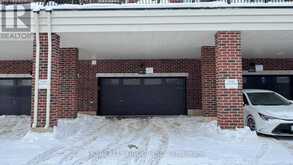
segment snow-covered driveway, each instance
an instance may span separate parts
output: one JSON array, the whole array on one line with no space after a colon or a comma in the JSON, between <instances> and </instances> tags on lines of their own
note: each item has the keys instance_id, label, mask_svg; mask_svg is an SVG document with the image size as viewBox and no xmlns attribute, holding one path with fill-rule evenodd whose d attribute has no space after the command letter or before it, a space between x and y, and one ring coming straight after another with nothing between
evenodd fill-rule
<instances>
[{"instance_id":1,"label":"snow-covered driveway","mask_svg":"<svg viewBox=\"0 0 293 165\"><path fill-rule=\"evenodd\" d=\"M289 150L293 155L293 137L288 137L286 138L278 138L278 141L289 149Z\"/></svg>"},{"instance_id":2,"label":"snow-covered driveway","mask_svg":"<svg viewBox=\"0 0 293 165\"><path fill-rule=\"evenodd\" d=\"M247 129L229 130L222 130L216 127L216 122L208 122L201 118L191 117L146 118L144 119L106 119L102 117L88 116L83 115L73 120L60 120L57 128L55 128L53 133L35 133L29 132L24 136L25 132L29 129L29 117L0 117L0 164L11 165L9 164L42 165L78 165L87 164L110 165L114 164L125 165L153 165L160 164L173 165L177 164L202 165L293 165L293 148L289 151L292 143L288 139L288 145L284 142L280 142L272 138L262 138L258 137ZM17 124L8 124L7 120ZM23 121L19 124L20 119Z\"/></svg>"}]
</instances>

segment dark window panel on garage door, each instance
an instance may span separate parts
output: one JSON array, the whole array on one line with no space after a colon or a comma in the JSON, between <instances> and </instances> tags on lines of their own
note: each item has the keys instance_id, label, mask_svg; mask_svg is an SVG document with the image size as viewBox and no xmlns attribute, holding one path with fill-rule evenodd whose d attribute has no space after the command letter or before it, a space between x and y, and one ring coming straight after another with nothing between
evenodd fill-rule
<instances>
[{"instance_id":1,"label":"dark window panel on garage door","mask_svg":"<svg viewBox=\"0 0 293 165\"><path fill-rule=\"evenodd\" d=\"M9 79L0 79L0 115L30 115L31 107L31 79L25 79L17 78L13 79L11 78Z\"/></svg>"},{"instance_id":2,"label":"dark window panel on garage door","mask_svg":"<svg viewBox=\"0 0 293 165\"><path fill-rule=\"evenodd\" d=\"M245 81L243 81L244 85L244 89L265 89L274 91L280 94L289 99L293 99L293 88L290 87L293 85L293 76L281 75L251 75L249 76L244 76Z\"/></svg>"}]
</instances>

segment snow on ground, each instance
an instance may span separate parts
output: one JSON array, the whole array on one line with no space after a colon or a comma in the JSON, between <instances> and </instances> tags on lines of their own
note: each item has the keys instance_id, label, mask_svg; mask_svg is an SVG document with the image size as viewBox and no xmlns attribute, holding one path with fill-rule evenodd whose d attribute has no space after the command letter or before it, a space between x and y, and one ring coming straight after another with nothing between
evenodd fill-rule
<instances>
[{"instance_id":1,"label":"snow on ground","mask_svg":"<svg viewBox=\"0 0 293 165\"><path fill-rule=\"evenodd\" d=\"M52 133L41 133L29 132L24 136L24 132L28 131L29 127L29 118L21 117L0 117L0 164L10 165L14 164L37 165L83 165L87 164L110 165L121 164L136 165L153 165L160 164L173 165L177 164L202 165L293 165L293 151L291 154L286 146L285 142L280 142L272 138L264 138L258 137L252 132L245 128L236 130L222 130L217 127L215 121L209 122L202 118L194 117L174 117L134 119L107 119L103 117L81 115L76 119L72 120L68 119L60 120L57 126ZM15 124L6 124L8 120L12 123L13 119ZM12 130L10 131L1 131L3 130ZM288 143L292 143L288 139Z\"/></svg>"},{"instance_id":2,"label":"snow on ground","mask_svg":"<svg viewBox=\"0 0 293 165\"><path fill-rule=\"evenodd\" d=\"M278 140L285 146L289 149L292 154L293 154L293 138L289 137L285 138L279 138Z\"/></svg>"},{"instance_id":3,"label":"snow on ground","mask_svg":"<svg viewBox=\"0 0 293 165\"><path fill-rule=\"evenodd\" d=\"M5 139L10 138L8 139L13 139L23 137L30 129L30 117L26 116L0 116L0 139L4 138Z\"/></svg>"},{"instance_id":4,"label":"snow on ground","mask_svg":"<svg viewBox=\"0 0 293 165\"><path fill-rule=\"evenodd\" d=\"M60 10L69 9L114 9L141 8L192 8L215 8L222 7L227 8L232 7L276 7L276 6L280 7L293 6L293 3L288 1L289 2L283 2L253 3L249 2L245 3L235 3L229 4L225 2L217 1L213 2L209 2L189 3L154 3L144 4L144 2L140 3L118 4L109 4L95 3L79 5L80 4L63 4L48 6L44 6L36 4L37 5L34 4L31 6L33 10L37 11L40 10L55 10L62 9Z\"/></svg>"}]
</instances>

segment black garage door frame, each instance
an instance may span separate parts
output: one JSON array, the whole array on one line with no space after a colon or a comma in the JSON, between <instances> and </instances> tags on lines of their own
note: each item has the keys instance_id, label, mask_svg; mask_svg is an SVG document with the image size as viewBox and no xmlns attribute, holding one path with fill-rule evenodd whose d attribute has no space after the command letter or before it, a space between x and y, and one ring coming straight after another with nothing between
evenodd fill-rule
<instances>
[{"instance_id":1,"label":"black garage door frame","mask_svg":"<svg viewBox=\"0 0 293 165\"><path fill-rule=\"evenodd\" d=\"M110 77L106 76L108 77L97 77L97 106L96 115L103 116L108 116L106 115L101 114L101 96L101 81L99 80L107 78L114 79L141 79L139 78L143 79L162 78L162 79L171 78L179 78L184 79L184 113L180 115L188 115L187 100L187 77L185 76L137 76L139 77L131 76L120 76ZM146 115L149 116L164 116L162 115ZM143 115L133 115L136 116L145 116ZM110 116L112 115L107 115ZM166 116L168 115L163 115ZM116 116L118 116L117 114ZM122 114L121 116L123 116Z\"/></svg>"}]
</instances>

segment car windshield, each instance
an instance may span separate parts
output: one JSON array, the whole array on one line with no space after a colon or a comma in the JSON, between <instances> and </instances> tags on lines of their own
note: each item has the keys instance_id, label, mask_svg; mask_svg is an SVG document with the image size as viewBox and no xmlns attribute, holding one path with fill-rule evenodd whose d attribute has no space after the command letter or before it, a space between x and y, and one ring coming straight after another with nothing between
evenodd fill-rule
<instances>
[{"instance_id":1,"label":"car windshield","mask_svg":"<svg viewBox=\"0 0 293 165\"><path fill-rule=\"evenodd\" d=\"M272 92L265 92L261 93L262 92L258 93L247 93L248 96L250 100L253 105L259 105L272 106L283 105L287 105L291 104L291 103L287 101L287 100Z\"/></svg>"}]
</instances>

